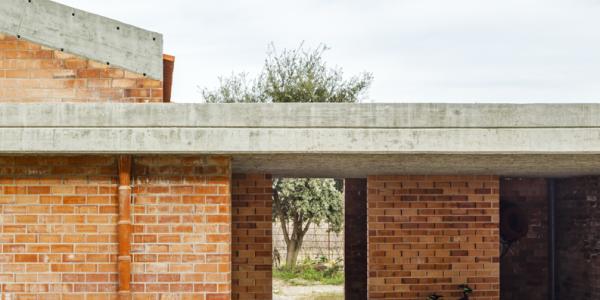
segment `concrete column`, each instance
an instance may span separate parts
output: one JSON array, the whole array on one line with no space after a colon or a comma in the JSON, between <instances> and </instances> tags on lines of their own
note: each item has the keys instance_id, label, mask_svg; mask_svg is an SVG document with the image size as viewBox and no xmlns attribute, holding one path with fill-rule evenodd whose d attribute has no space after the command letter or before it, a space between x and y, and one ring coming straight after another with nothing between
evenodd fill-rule
<instances>
[{"instance_id":1,"label":"concrete column","mask_svg":"<svg viewBox=\"0 0 600 300\"><path fill-rule=\"evenodd\" d=\"M345 192L345 229L344 233L345 245L345 300L352 300L367 299L367 179L346 179L344 184Z\"/></svg>"}]
</instances>

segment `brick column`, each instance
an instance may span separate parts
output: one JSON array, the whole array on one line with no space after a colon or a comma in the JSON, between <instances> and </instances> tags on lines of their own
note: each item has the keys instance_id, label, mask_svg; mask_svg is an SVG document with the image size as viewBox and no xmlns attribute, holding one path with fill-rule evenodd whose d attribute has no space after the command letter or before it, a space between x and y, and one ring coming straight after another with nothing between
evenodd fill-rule
<instances>
[{"instance_id":1,"label":"brick column","mask_svg":"<svg viewBox=\"0 0 600 300\"><path fill-rule=\"evenodd\" d=\"M492 176L369 176L368 181L368 286L369 299L399 299L422 300L432 293L437 293L447 298L456 298L460 296L458 285L468 283L475 291L471 299L482 300L499 300L499 178Z\"/></svg>"},{"instance_id":2,"label":"brick column","mask_svg":"<svg viewBox=\"0 0 600 300\"><path fill-rule=\"evenodd\" d=\"M558 292L557 299L600 299L600 176L583 177L556 179L557 254L558 280Z\"/></svg>"},{"instance_id":3,"label":"brick column","mask_svg":"<svg viewBox=\"0 0 600 300\"><path fill-rule=\"evenodd\" d=\"M254 299L267 300L272 298L272 179L270 175L260 174L234 174L232 181L232 193L233 221L232 238L233 260L232 270L233 282L232 299Z\"/></svg>"},{"instance_id":4,"label":"brick column","mask_svg":"<svg viewBox=\"0 0 600 300\"><path fill-rule=\"evenodd\" d=\"M501 260L501 293L503 299L517 299L540 300L548 299L548 208L547 181L542 178L506 178L501 181L500 188L501 202L511 202L518 205L521 211L526 214L529 225L528 234L511 245L510 249Z\"/></svg>"},{"instance_id":5,"label":"brick column","mask_svg":"<svg viewBox=\"0 0 600 300\"><path fill-rule=\"evenodd\" d=\"M350 300L358 300L367 299L367 179L345 179L344 184L345 208L344 238L345 288L345 299Z\"/></svg>"}]
</instances>

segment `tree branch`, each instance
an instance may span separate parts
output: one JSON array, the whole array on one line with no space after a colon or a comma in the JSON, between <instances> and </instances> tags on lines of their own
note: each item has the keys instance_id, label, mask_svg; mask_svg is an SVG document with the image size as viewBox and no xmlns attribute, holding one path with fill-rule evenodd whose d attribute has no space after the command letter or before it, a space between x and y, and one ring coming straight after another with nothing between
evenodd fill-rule
<instances>
[{"instance_id":1,"label":"tree branch","mask_svg":"<svg viewBox=\"0 0 600 300\"><path fill-rule=\"evenodd\" d=\"M309 229L310 224L311 226L312 219L312 218L308 220L306 225L302 231L302 236L304 236L307 232Z\"/></svg>"},{"instance_id":2,"label":"tree branch","mask_svg":"<svg viewBox=\"0 0 600 300\"><path fill-rule=\"evenodd\" d=\"M287 227L287 221L280 217L280 223L284 237L284 239L286 243L286 245L288 245L290 241L290 239Z\"/></svg>"}]
</instances>

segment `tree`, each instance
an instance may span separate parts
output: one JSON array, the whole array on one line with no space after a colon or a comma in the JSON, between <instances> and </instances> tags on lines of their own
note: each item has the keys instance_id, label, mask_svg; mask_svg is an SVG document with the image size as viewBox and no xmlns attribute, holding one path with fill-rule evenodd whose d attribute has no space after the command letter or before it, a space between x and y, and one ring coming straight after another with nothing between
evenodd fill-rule
<instances>
[{"instance_id":1,"label":"tree","mask_svg":"<svg viewBox=\"0 0 600 300\"><path fill-rule=\"evenodd\" d=\"M206 103L247 103L314 102L357 102L370 85L374 77L369 73L362 73L345 80L341 68L330 68L323 59L323 53L329 49L324 44L314 49L305 49L302 44L296 49L279 52L271 44L262 70L256 78L251 80L246 73L219 78L219 87L213 90L203 89L202 94ZM335 181L331 179L315 179L298 178L294 179L279 179L274 183L273 220L280 220L287 248L287 266L294 267L306 233L311 225L325 221L337 232L341 231L343 213L341 192L335 187ZM291 232L287 229L291 224Z\"/></svg>"},{"instance_id":2,"label":"tree","mask_svg":"<svg viewBox=\"0 0 600 300\"><path fill-rule=\"evenodd\" d=\"M203 89L202 93L204 100L208 103L286 102L357 102L370 85L373 77L371 73L364 73L344 80L341 68L329 68L323 58L323 53L329 49L324 44L312 50L305 50L302 44L297 49L291 50L284 49L280 54L271 44L262 72L253 80L249 80L247 73L234 74L229 77L219 77L219 87L213 90Z\"/></svg>"},{"instance_id":3,"label":"tree","mask_svg":"<svg viewBox=\"0 0 600 300\"><path fill-rule=\"evenodd\" d=\"M274 184L273 207L273 215L275 220L279 220L287 248L286 263L287 267L294 267L305 236L312 224L319 225L322 221L326 221L330 226L330 230L337 232L341 231L343 220L343 208L342 193L337 189L335 180L331 179L297 178L284 178L275 180Z\"/></svg>"}]
</instances>

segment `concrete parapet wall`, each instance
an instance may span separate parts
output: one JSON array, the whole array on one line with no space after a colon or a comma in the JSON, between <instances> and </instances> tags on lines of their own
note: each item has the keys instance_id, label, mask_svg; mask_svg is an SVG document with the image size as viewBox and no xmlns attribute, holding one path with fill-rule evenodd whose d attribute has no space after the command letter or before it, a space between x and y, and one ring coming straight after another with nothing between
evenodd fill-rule
<instances>
[{"instance_id":1,"label":"concrete parapet wall","mask_svg":"<svg viewBox=\"0 0 600 300\"><path fill-rule=\"evenodd\" d=\"M7 33L52 48L59 49L82 56L86 58L117 66L137 73L144 74L153 79L162 80L163 74L162 56L163 46L163 38L161 34L149 31L104 17L77 9L48 0L1 0L0 5L0 33Z\"/></svg>"}]
</instances>

